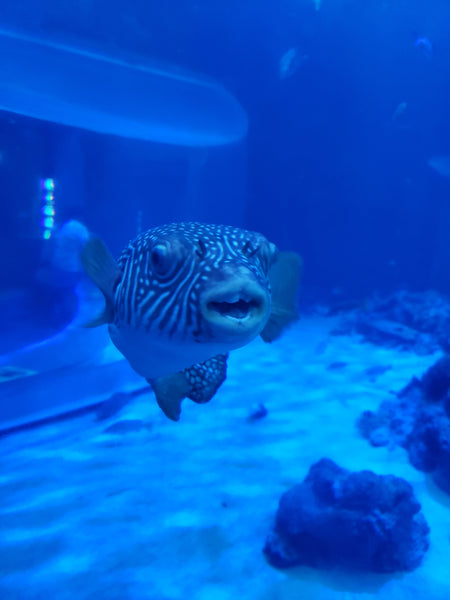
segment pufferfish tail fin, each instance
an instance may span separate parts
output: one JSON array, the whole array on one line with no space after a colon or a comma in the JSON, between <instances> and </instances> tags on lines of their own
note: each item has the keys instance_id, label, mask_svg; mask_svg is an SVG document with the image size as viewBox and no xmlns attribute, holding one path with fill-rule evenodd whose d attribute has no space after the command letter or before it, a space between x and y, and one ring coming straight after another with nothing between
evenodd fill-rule
<instances>
[{"instance_id":1,"label":"pufferfish tail fin","mask_svg":"<svg viewBox=\"0 0 450 600\"><path fill-rule=\"evenodd\" d=\"M180 371L173 374L153 379L147 379L155 394L158 405L167 417L174 421L179 421L181 410L181 403L190 391L191 387L183 371Z\"/></svg>"},{"instance_id":2,"label":"pufferfish tail fin","mask_svg":"<svg viewBox=\"0 0 450 600\"><path fill-rule=\"evenodd\" d=\"M84 324L85 327L95 327L112 322L113 318L114 292L116 286L122 275L121 270L104 243L100 238L92 236L87 241L81 253L81 261L87 275L100 290L105 298L105 308L102 314L96 318Z\"/></svg>"},{"instance_id":3,"label":"pufferfish tail fin","mask_svg":"<svg viewBox=\"0 0 450 600\"><path fill-rule=\"evenodd\" d=\"M269 276L272 292L272 307L270 316L268 321L261 333L261 338L266 342L272 342L280 336L285 327L299 318L297 307L297 296L300 282L302 263L301 257L296 252L280 252L277 257L269 272Z\"/></svg>"}]
</instances>

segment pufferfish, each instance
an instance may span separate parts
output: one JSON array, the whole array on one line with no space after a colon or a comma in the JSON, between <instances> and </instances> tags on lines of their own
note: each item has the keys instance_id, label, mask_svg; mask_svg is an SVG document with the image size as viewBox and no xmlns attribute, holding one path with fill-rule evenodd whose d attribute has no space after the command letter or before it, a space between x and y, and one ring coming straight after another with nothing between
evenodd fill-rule
<instances>
[{"instance_id":1,"label":"pufferfish","mask_svg":"<svg viewBox=\"0 0 450 600\"><path fill-rule=\"evenodd\" d=\"M92 326L107 324L111 340L136 372L150 383L160 407L167 417L176 421L180 416L182 399L188 398L198 403L209 402L225 379L228 352L246 345L259 335L267 342L273 341L289 323L297 319L296 300L301 264L300 257L294 252L281 252L261 234L229 226L188 222L170 224L148 230L129 243L116 262L100 238L90 237L82 252L82 262L87 275L105 296L105 309L103 314L87 325Z\"/></svg>"}]
</instances>

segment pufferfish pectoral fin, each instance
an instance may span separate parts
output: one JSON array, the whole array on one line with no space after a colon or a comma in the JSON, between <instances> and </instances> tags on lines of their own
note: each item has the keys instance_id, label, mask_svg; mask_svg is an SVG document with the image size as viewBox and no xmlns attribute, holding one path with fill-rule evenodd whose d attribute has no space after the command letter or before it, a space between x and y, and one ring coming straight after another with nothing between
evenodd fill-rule
<instances>
[{"instance_id":1,"label":"pufferfish pectoral fin","mask_svg":"<svg viewBox=\"0 0 450 600\"><path fill-rule=\"evenodd\" d=\"M83 326L87 327L94 327L113 322L113 316L114 290L122 275L122 271L101 239L92 235L86 243L81 254L81 261L87 275L100 290L105 298L105 308L103 313Z\"/></svg>"},{"instance_id":2,"label":"pufferfish pectoral fin","mask_svg":"<svg viewBox=\"0 0 450 600\"><path fill-rule=\"evenodd\" d=\"M178 421L180 417L182 400L186 397L197 403L205 403L209 401L226 378L227 354L221 354L168 376L148 380L154 391L158 404L166 416L171 420Z\"/></svg>"},{"instance_id":3,"label":"pufferfish pectoral fin","mask_svg":"<svg viewBox=\"0 0 450 600\"><path fill-rule=\"evenodd\" d=\"M260 335L265 342L271 342L278 338L286 326L298 319L297 305L297 297L300 281L302 261L300 256L294 252L280 252L277 257L269 272L269 276L272 293L272 307L270 316L268 321Z\"/></svg>"}]
</instances>

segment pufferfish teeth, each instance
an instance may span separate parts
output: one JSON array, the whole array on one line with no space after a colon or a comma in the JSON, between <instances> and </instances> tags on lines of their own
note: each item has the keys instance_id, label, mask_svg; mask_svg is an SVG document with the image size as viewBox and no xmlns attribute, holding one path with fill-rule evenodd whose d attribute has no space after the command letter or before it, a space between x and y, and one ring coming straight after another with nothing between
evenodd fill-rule
<instances>
[{"instance_id":1,"label":"pufferfish teeth","mask_svg":"<svg viewBox=\"0 0 450 600\"><path fill-rule=\"evenodd\" d=\"M223 298L222 302L225 302L229 304L233 304L237 303L241 300L244 299L238 294L234 294L234 295Z\"/></svg>"},{"instance_id":2,"label":"pufferfish teeth","mask_svg":"<svg viewBox=\"0 0 450 600\"><path fill-rule=\"evenodd\" d=\"M224 317L230 320L238 322L242 322L247 320L251 318L252 314L251 316L250 310L249 312L241 315L239 315L225 314Z\"/></svg>"}]
</instances>

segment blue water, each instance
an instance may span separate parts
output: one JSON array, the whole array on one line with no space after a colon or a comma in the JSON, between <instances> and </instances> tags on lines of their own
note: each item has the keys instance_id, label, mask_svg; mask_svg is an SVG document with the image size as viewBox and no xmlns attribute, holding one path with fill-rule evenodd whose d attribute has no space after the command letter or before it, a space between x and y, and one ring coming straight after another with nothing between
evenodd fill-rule
<instances>
[{"instance_id":1,"label":"blue water","mask_svg":"<svg viewBox=\"0 0 450 600\"><path fill-rule=\"evenodd\" d=\"M97 404L118 391L131 392L143 384L109 348L107 334L71 332L74 321L79 325L80 275L53 269L52 246L43 236L41 179L54 178L54 229L74 218L103 238L115 256L140 230L175 221L225 223L261 232L281 249L297 251L304 260L299 304L305 324L324 315L328 306L366 306L369 299L405 290L450 295L450 174L444 169L450 152L450 38L450 4L445 0L287 0L254 2L197 0L157 0L69 2L3 0L0 29L15 34L0 41L6 64L0 78L0 289L0 364L19 369L12 381L0 381L0 402L9 403L0 415L0 421L22 424L52 415L54 404L63 412ZM333 582L317 589L315 573L279 580L259 556L281 493L304 477L310 465L325 454L323 439L319 453L301 423L297 432L289 427L301 419L290 396L298 391L315 427L328 413L319 407L333 394L334 379L321 380L326 365L342 361L341 349L327 343L335 322L322 325L312 337L322 350L310 360L300 322L272 356L245 348L247 364L233 363L217 414L211 411L215 401L189 414L187 431L174 433L157 412L138 405L130 417L144 424L134 438L109 438L95 419L83 416L0 439L0 451L9 459L2 481L8 495L6 513L24 510L36 489L38 505L48 509L36 511L18 528L13 516L4 521L9 533L0 550L0 579L5 576L4 598L28 599L55 596L67 580L64 598L129 598L133 600L232 598L249 574L248 598L343 598L354 593L369 597L384 586L380 581L361 586ZM398 364L403 377L379 378L377 401L429 367L413 353L372 354L361 344L350 347L344 351L363 367ZM236 501L228 538L217 522L221 514L214 503L214 519L200 520L209 508L205 496L195 512L196 498L188 483L199 477L201 494L208 494L209 479L202 470L203 452L212 471L219 473L224 460L227 490L213 477L211 502ZM434 554L426 575L384 590L388 597L413 598L430 585L436 599L448 597ZM118 519L123 505L95 507L103 486L96 476L98 463L113 495L133 488L139 509L108 531L108 514ZM354 434L355 403L347 431L345 390L355 390L361 379L344 376L340 397L330 410L342 426L343 435L329 451L337 461L349 454L345 439ZM430 503L423 474L411 473L395 453L393 471L413 480L430 520L443 519L447 538L450 522L444 499ZM273 390L286 399L272 429L247 431L242 423L253 406L269 397L269 419L278 404ZM271 473L265 500L246 536L251 510L241 504L243 496L255 503L256 486L241 494L247 469L252 486L267 469ZM121 458L115 471L111 466L122 449L135 459L169 449L168 477L155 459L131 472L132 459ZM173 529L168 526L171 493L166 487L156 503L147 505L146 494L156 494L154 479L180 490ZM275 473L284 460L274 441L285 435L302 458L299 472L289 456L279 477ZM390 455L372 460L371 448L347 468L372 468L389 473ZM127 520L133 521L131 538L140 550L148 543L142 563L115 538L127 535ZM34 533L45 536L46 527L52 533L40 559ZM94 546L109 536L96 576ZM176 471L187 446L197 464ZM450 546L432 538L443 562L449 558ZM180 566L193 543L198 550L188 569ZM70 462L76 463L74 484L63 477ZM24 48L17 45L39 39L39 52ZM50 472L41 486L36 470L48 468ZM85 512L76 510L77 499L86 493ZM241 435L238 443L227 431L236 426ZM296 441L298 435L307 437L305 453ZM245 410L241 408L233 393L245 396ZM253 449L247 461L241 456L249 446ZM21 583L27 573L32 587ZM150 482L139 489L147 472ZM89 529L98 518L100 529Z\"/></svg>"}]
</instances>

